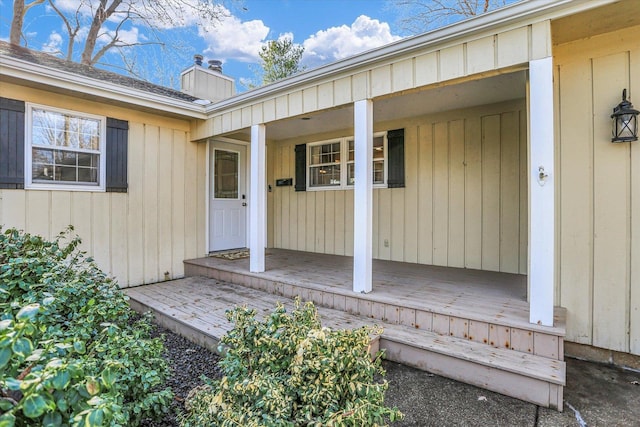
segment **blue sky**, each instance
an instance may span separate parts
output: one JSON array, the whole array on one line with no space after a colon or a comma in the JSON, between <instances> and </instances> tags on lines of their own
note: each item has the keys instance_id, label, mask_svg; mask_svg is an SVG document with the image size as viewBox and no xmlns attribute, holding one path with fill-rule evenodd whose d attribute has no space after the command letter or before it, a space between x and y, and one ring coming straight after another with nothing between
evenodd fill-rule
<instances>
[{"instance_id":1,"label":"blue sky","mask_svg":"<svg viewBox=\"0 0 640 427\"><path fill-rule=\"evenodd\" d=\"M302 63L311 68L395 41L400 38L400 30L396 28L397 18L388 0L243 0L239 3L228 3L228 18L208 29L194 25L196 21L185 16L185 26L163 29L163 35L180 44L178 59L167 60L161 53L152 49L132 51L132 58L146 68L143 77L167 85L176 85L167 80L167 73L178 74L180 70L190 65L193 54L202 53L206 59L222 59L224 73L235 78L239 83L255 77L255 71L258 67L258 53L261 45L267 41L286 35L293 38L294 43L302 45L306 48ZM59 18L46 2L29 10L25 20L25 33L29 48L54 52L65 51L66 32ZM13 1L0 0L0 39L8 40ZM140 25L132 25L126 28L132 40L147 40L149 29ZM57 6L72 11L80 4L80 0L55 0ZM118 63L117 55L112 53L104 58L104 62ZM162 73L153 70L159 67L163 68ZM162 78L154 78L154 74L162 74Z\"/></svg>"},{"instance_id":2,"label":"blue sky","mask_svg":"<svg viewBox=\"0 0 640 427\"><path fill-rule=\"evenodd\" d=\"M156 25L162 28L160 35L171 47L169 54L155 46L129 48L124 50L126 60L136 65L139 77L167 86L177 87L180 71L191 65L194 53L204 54L205 60L216 59L223 61L223 73L236 79L238 91L243 91L251 81L256 82L259 69L259 50L265 42L287 36L305 49L301 64L309 69L399 40L404 34L399 25L400 11L393 0L215 0L223 5L224 19L214 24L204 22L195 14L186 12L179 15L170 25L156 20ZM28 10L23 28L27 46L33 49L45 51L64 57L67 44L67 31L49 3L45 2ZM96 4L99 0L52 0L56 7L72 17L79 10L82 24L78 37L80 41L87 34L90 14L86 12L86 4ZM140 22L129 21L119 34L132 43L147 42L153 39L151 29ZM13 0L0 0L0 39L8 41L13 5ZM103 58L99 66L118 72L123 72L123 61L118 51L111 50ZM118 20L106 21L103 29L107 32L115 30ZM195 3L199 0L150 0L155 1ZM81 45L74 49L74 60L79 60ZM492 0L492 4L510 3L515 0ZM132 2L139 5L141 0L126 0L122 3ZM98 47L106 42L106 38L98 41Z\"/></svg>"}]
</instances>

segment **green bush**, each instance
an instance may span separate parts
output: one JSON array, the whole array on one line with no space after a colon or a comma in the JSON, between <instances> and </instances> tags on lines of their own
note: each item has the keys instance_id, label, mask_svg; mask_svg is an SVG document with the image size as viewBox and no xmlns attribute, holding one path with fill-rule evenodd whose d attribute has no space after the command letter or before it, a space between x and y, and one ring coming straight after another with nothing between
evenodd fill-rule
<instances>
[{"instance_id":1,"label":"green bush","mask_svg":"<svg viewBox=\"0 0 640 427\"><path fill-rule=\"evenodd\" d=\"M80 239L71 237L71 228L51 241L13 229L0 232L0 376L0 427L36 425L53 426L126 426L139 424L142 419L156 417L168 408L173 395L169 389L160 389L169 370L162 356L163 346L161 339L150 339L150 318L146 316L136 321L124 295L113 280L107 277L78 247Z\"/></svg>"},{"instance_id":2,"label":"green bush","mask_svg":"<svg viewBox=\"0 0 640 427\"><path fill-rule=\"evenodd\" d=\"M318 319L316 308L309 302L303 308L297 300L295 309L289 316L281 304L265 321L256 321L256 311L245 308L237 308L227 313L228 319L234 322L235 327L220 340L226 352L220 364L224 377L192 390L186 402L186 412L180 415L181 426L185 427L206 426L377 426L401 418L402 414L395 408L386 408L383 403L388 382L376 380L385 374L381 366L381 352L372 360L369 352L370 334L380 332L367 328L348 330L332 330L322 327Z\"/></svg>"}]
</instances>

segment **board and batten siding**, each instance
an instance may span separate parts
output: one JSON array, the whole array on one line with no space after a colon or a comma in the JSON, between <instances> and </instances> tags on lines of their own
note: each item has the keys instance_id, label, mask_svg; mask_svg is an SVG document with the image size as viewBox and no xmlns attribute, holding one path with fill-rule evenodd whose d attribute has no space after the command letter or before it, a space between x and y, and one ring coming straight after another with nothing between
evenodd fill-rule
<instances>
[{"instance_id":1,"label":"board and batten siding","mask_svg":"<svg viewBox=\"0 0 640 427\"><path fill-rule=\"evenodd\" d=\"M375 124L376 131L405 128L405 188L373 189L373 255L376 259L526 274L527 256L526 109L523 100L416 118L402 122ZM293 187L274 187L268 198L268 243L270 247L342 255L353 255L353 189L296 192ZM268 143L268 179L271 184L277 179L295 176L294 148L296 144L350 135L346 133Z\"/></svg>"},{"instance_id":2,"label":"board and batten siding","mask_svg":"<svg viewBox=\"0 0 640 427\"><path fill-rule=\"evenodd\" d=\"M53 96L49 93L2 82L2 96L49 106L121 119L129 121L128 166L128 192L122 193L46 190L0 190L0 224L5 228L14 227L52 239L70 224L74 226L74 231L82 240L81 248L94 258L101 269L116 278L122 287L165 280L167 272L169 278L183 277L183 260L205 254L205 175L206 145L190 142L190 121L154 115L61 95Z\"/></svg>"},{"instance_id":3,"label":"board and batten siding","mask_svg":"<svg viewBox=\"0 0 640 427\"><path fill-rule=\"evenodd\" d=\"M560 166L559 201L559 304L567 308L567 340L613 350L640 355L640 144L636 142L616 144L611 143L611 115L613 107L620 102L623 87L628 89L630 98L637 108L640 103L640 25L622 30L556 46L554 50L554 60L557 68L556 87L560 99L559 110L558 160Z\"/></svg>"}]
</instances>

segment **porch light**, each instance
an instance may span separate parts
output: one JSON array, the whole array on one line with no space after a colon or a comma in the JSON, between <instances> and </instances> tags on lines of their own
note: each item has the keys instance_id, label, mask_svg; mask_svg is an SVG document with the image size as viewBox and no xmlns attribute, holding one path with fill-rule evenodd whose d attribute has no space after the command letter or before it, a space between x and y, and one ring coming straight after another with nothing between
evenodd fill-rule
<instances>
[{"instance_id":1,"label":"porch light","mask_svg":"<svg viewBox=\"0 0 640 427\"><path fill-rule=\"evenodd\" d=\"M613 109L612 120L612 138L611 142L628 142L638 140L637 131L638 133L638 127L637 118L640 111L633 109L633 105L626 98L626 89L623 89L622 96L622 101Z\"/></svg>"}]
</instances>

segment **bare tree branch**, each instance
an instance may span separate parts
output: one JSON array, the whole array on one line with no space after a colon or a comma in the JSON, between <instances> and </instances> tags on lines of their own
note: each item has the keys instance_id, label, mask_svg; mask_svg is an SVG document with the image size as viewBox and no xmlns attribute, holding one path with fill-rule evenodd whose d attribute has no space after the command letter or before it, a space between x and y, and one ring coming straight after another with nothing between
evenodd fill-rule
<instances>
[{"instance_id":1,"label":"bare tree branch","mask_svg":"<svg viewBox=\"0 0 640 427\"><path fill-rule=\"evenodd\" d=\"M417 34L436 27L452 23L462 19L472 17L496 9L516 0L389 0L394 9L401 11L400 25L405 30L411 33Z\"/></svg>"},{"instance_id":2,"label":"bare tree branch","mask_svg":"<svg viewBox=\"0 0 640 427\"><path fill-rule=\"evenodd\" d=\"M84 2L84 1L79 5L74 14L75 26L72 26L69 19L65 16L55 4L54 0L49 0L49 3L53 10L59 15L63 22L66 28L68 33L67 48L66 59L70 61L73 59L73 52L74 48L75 40L81 27L80 14L80 9Z\"/></svg>"}]
</instances>

